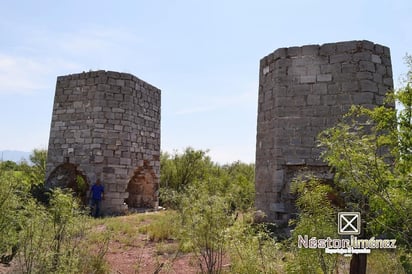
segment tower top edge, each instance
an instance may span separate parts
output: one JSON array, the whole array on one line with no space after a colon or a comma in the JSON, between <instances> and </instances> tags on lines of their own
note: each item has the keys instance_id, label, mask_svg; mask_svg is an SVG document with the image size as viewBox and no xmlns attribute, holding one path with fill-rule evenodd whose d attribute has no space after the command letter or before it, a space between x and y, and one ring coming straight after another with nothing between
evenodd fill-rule
<instances>
[{"instance_id":1,"label":"tower top edge","mask_svg":"<svg viewBox=\"0 0 412 274\"><path fill-rule=\"evenodd\" d=\"M348 41L343 41L330 43L318 44L309 44L301 46L282 47L275 50L271 53L263 57L260 61L263 62L275 59L302 56L327 55L337 54L342 53L353 53L361 51L367 51L379 53L384 54L390 56L390 51L389 47L367 40L352 40Z\"/></svg>"}]
</instances>

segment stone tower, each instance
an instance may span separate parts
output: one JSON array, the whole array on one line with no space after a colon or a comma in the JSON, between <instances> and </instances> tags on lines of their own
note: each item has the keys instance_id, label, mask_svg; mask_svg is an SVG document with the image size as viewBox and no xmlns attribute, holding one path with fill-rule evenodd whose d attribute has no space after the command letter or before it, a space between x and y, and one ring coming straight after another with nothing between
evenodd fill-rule
<instances>
[{"instance_id":1,"label":"stone tower","mask_svg":"<svg viewBox=\"0 0 412 274\"><path fill-rule=\"evenodd\" d=\"M266 214L266 220L285 224L295 211L293 198L290 193L290 182L301 169L311 170L318 176L328 180L332 177L326 164L320 160L320 151L316 146L316 138L319 132L334 125L353 104L373 107L382 104L387 91L393 87L390 53L389 48L367 41L350 41L318 45L311 45L278 49L260 61L260 71L258 111L256 155L256 175L255 180L256 196L255 207Z\"/></svg>"},{"instance_id":2,"label":"stone tower","mask_svg":"<svg viewBox=\"0 0 412 274\"><path fill-rule=\"evenodd\" d=\"M99 178L105 188L105 200L102 204L102 209L105 214L113 214L120 213L124 208L124 202L130 207L157 207L160 166L160 114L161 94L160 90L130 74L107 71L95 71L58 77L56 87L49 143L46 176L46 187L71 187L86 203L86 194L91 185Z\"/></svg>"}]
</instances>

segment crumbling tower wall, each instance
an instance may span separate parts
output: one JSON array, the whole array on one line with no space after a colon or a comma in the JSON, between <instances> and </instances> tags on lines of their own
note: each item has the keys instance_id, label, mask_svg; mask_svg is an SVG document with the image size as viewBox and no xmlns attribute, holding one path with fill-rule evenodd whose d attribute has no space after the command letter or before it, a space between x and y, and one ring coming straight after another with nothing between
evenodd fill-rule
<instances>
[{"instance_id":1,"label":"crumbling tower wall","mask_svg":"<svg viewBox=\"0 0 412 274\"><path fill-rule=\"evenodd\" d=\"M46 176L46 186L52 188L57 186L81 189L85 192L97 179L101 180L105 188L105 200L102 204L102 209L105 214L120 213L124 208L125 201L130 207L158 207L158 191L160 172L160 114L161 94L160 90L130 74L107 71L94 71L90 72L57 77L56 87L49 143ZM144 179L136 180L136 174L141 177Z\"/></svg>"},{"instance_id":2,"label":"crumbling tower wall","mask_svg":"<svg viewBox=\"0 0 412 274\"><path fill-rule=\"evenodd\" d=\"M267 220L285 224L294 212L293 198L290 193L290 181L303 168L310 170L321 177L330 179L329 169L324 162L320 160L320 151L316 144L316 138L319 132L334 125L348 110L352 104L372 107L383 104L384 97L387 91L393 88L391 61L389 48L367 41L351 41L318 45L311 45L278 49L261 60L260 65L256 157L256 175L255 180L256 194L255 207L266 214Z\"/></svg>"}]
</instances>

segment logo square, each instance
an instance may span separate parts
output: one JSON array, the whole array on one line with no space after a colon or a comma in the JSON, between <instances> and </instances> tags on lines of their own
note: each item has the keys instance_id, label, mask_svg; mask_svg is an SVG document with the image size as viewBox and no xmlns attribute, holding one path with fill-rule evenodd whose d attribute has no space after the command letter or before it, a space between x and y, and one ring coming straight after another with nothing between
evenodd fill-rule
<instances>
[{"instance_id":1,"label":"logo square","mask_svg":"<svg viewBox=\"0 0 412 274\"><path fill-rule=\"evenodd\" d=\"M360 212L339 212L338 215L338 234L341 235L359 235L361 232L361 217Z\"/></svg>"}]
</instances>

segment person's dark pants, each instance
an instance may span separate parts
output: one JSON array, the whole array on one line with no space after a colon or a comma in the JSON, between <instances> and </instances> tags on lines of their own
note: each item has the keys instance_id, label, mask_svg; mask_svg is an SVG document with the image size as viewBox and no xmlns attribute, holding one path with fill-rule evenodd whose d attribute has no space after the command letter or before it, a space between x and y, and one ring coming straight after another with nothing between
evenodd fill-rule
<instances>
[{"instance_id":1,"label":"person's dark pants","mask_svg":"<svg viewBox=\"0 0 412 274\"><path fill-rule=\"evenodd\" d=\"M91 215L96 218L100 216L99 215L101 204L101 200L95 199L91 199Z\"/></svg>"}]
</instances>

